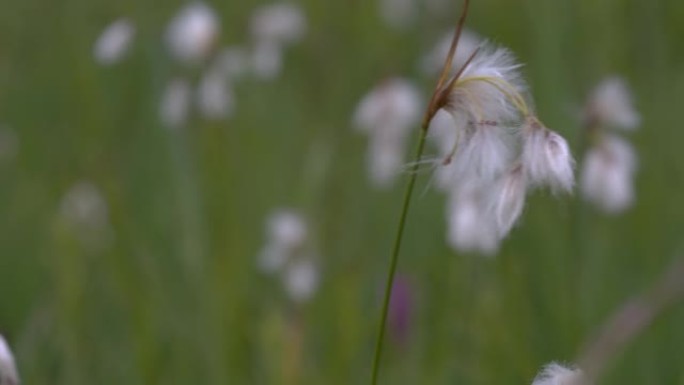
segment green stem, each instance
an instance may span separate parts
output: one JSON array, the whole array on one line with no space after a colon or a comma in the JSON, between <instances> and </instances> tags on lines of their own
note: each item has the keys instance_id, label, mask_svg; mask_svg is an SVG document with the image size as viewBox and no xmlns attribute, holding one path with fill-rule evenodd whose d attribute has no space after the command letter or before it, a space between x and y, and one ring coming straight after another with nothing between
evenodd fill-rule
<instances>
[{"instance_id":1,"label":"green stem","mask_svg":"<svg viewBox=\"0 0 684 385\"><path fill-rule=\"evenodd\" d=\"M385 333L387 315L395 273L397 265L399 253L409 207L415 184L417 178L418 164L422 155L427 135L427 126L425 123L421 130L420 138L417 147L414 162L410 170L410 174L404 198L396 236L392 252L385 289L381 317L378 328L378 333L376 342L374 359L373 363L371 384L376 385L379 373L379 369L382 353L382 345Z\"/></svg>"}]
</instances>

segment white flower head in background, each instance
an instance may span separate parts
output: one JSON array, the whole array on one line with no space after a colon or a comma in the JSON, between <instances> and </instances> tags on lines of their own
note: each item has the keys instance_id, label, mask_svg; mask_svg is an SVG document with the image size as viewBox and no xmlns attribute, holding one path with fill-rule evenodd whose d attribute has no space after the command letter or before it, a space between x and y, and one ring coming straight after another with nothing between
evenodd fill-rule
<instances>
[{"instance_id":1,"label":"white flower head in background","mask_svg":"<svg viewBox=\"0 0 684 385\"><path fill-rule=\"evenodd\" d=\"M608 214L617 214L631 207L634 201L634 177L637 166L637 157L631 145L625 140L615 135L607 135L601 139L599 143L588 151L584 161L581 178L581 190L584 198L590 201Z\"/></svg>"},{"instance_id":2,"label":"white flower head in background","mask_svg":"<svg viewBox=\"0 0 684 385\"><path fill-rule=\"evenodd\" d=\"M192 91L189 82L183 79L179 78L172 80L168 83L164 93L161 98L159 113L163 125L172 129L178 129L186 124L190 110Z\"/></svg>"},{"instance_id":3,"label":"white flower head in background","mask_svg":"<svg viewBox=\"0 0 684 385\"><path fill-rule=\"evenodd\" d=\"M212 8L202 2L197 1L190 3L180 10L178 14L173 18L168 27L166 33L166 40L169 51L180 63L187 65L195 65L201 62L206 58L213 47L219 34L220 26L219 18Z\"/></svg>"},{"instance_id":4,"label":"white flower head in background","mask_svg":"<svg viewBox=\"0 0 684 385\"><path fill-rule=\"evenodd\" d=\"M411 25L417 14L418 3L414 0L379 0L379 12L384 22L390 27L398 29L403 29Z\"/></svg>"},{"instance_id":5,"label":"white flower head in background","mask_svg":"<svg viewBox=\"0 0 684 385\"><path fill-rule=\"evenodd\" d=\"M318 285L319 277L318 269L310 251L309 228L303 217L296 211L287 209L275 210L267 219L266 228L267 241L258 258L258 266L265 274L281 274L283 287L290 299L297 303L307 302L313 295Z\"/></svg>"},{"instance_id":6,"label":"white flower head in background","mask_svg":"<svg viewBox=\"0 0 684 385\"><path fill-rule=\"evenodd\" d=\"M307 21L303 10L295 4L289 3L280 3L278 4L266 5L255 10L250 19L250 33L257 42L269 42L280 46L297 42L303 38L307 29Z\"/></svg>"},{"instance_id":7,"label":"white flower head in background","mask_svg":"<svg viewBox=\"0 0 684 385\"><path fill-rule=\"evenodd\" d=\"M625 81L621 78L617 76L612 76L603 80L593 91L585 108L585 120L590 124L595 124L609 128L618 128L628 130L634 130L640 123L641 119L639 114L634 108L631 93Z\"/></svg>"},{"instance_id":8,"label":"white flower head in background","mask_svg":"<svg viewBox=\"0 0 684 385\"><path fill-rule=\"evenodd\" d=\"M635 199L634 184L638 161L636 153L631 144L620 136L617 129L628 130L635 130L641 121L640 116L633 106L630 92L625 81L615 75L602 81L592 93L585 108L584 127L592 143L585 156L581 172L581 190L585 199L593 203L600 209L609 214L619 214L633 205Z\"/></svg>"},{"instance_id":9,"label":"white flower head in background","mask_svg":"<svg viewBox=\"0 0 684 385\"><path fill-rule=\"evenodd\" d=\"M112 22L101 34L94 45L93 54L97 62L102 65L107 66L112 65L120 61L126 54L130 47L135 34L135 27L129 19L123 18Z\"/></svg>"},{"instance_id":10,"label":"white flower head in background","mask_svg":"<svg viewBox=\"0 0 684 385\"><path fill-rule=\"evenodd\" d=\"M309 301L315 293L318 287L319 275L318 269L311 258L304 258L294 261L288 266L284 273L283 282L286 291L291 299L297 303L301 303Z\"/></svg>"},{"instance_id":11,"label":"white flower head in background","mask_svg":"<svg viewBox=\"0 0 684 385\"><path fill-rule=\"evenodd\" d=\"M71 223L81 228L105 228L109 223L109 211L106 201L98 188L93 184L86 181L80 181L73 185L65 195L62 201L60 210L65 219Z\"/></svg>"},{"instance_id":12,"label":"white flower head in background","mask_svg":"<svg viewBox=\"0 0 684 385\"><path fill-rule=\"evenodd\" d=\"M405 79L393 78L385 81L371 91L361 100L356 109L353 119L354 126L359 130L366 133L370 139L368 157L370 177L375 186L382 188L389 187L402 168L407 137L411 130L417 127L421 114L421 100L420 93L414 85Z\"/></svg>"},{"instance_id":13,"label":"white flower head in background","mask_svg":"<svg viewBox=\"0 0 684 385\"><path fill-rule=\"evenodd\" d=\"M113 239L113 230L110 223L108 203L99 188L89 181L79 181L72 186L65 194L62 199L59 209L60 215L72 233L75 238L79 240L82 245L91 251L100 251L107 248L111 243Z\"/></svg>"},{"instance_id":14,"label":"white flower head in background","mask_svg":"<svg viewBox=\"0 0 684 385\"><path fill-rule=\"evenodd\" d=\"M545 366L535 378L532 385L587 385L585 381L583 373L580 369L574 368L569 368L553 362Z\"/></svg>"},{"instance_id":15,"label":"white flower head in background","mask_svg":"<svg viewBox=\"0 0 684 385\"><path fill-rule=\"evenodd\" d=\"M20 381L14 357L8 343L4 337L0 334L0 385L18 385Z\"/></svg>"},{"instance_id":16,"label":"white flower head in background","mask_svg":"<svg viewBox=\"0 0 684 385\"><path fill-rule=\"evenodd\" d=\"M437 164L436 176L439 188L449 194L451 203L447 209L449 244L459 250L493 254L498 248L498 242L507 235L521 217L528 189L548 186L555 192L571 192L574 185L574 161L566 141L562 136L544 126L535 114L527 87L519 72L520 65L507 49L481 45L476 48L466 46L464 50L473 49L457 72L440 90L438 95L443 112L438 111L431 122L441 157ZM477 198L466 198L461 186L477 186ZM452 119L445 119L444 112L450 114Z\"/></svg>"},{"instance_id":17,"label":"white flower head in background","mask_svg":"<svg viewBox=\"0 0 684 385\"><path fill-rule=\"evenodd\" d=\"M204 118L211 120L225 119L231 116L235 107L235 98L231 87L226 76L215 68L206 72L203 76L198 87L197 94L197 103L199 111Z\"/></svg>"},{"instance_id":18,"label":"white flower head in background","mask_svg":"<svg viewBox=\"0 0 684 385\"><path fill-rule=\"evenodd\" d=\"M440 73L443 65L448 55L453 36L453 31L446 32L433 48L421 59L420 66L422 71L428 75L436 75ZM453 56L452 66L451 71L456 71L465 64L467 60L484 41L478 34L470 30L464 29L461 34L457 49Z\"/></svg>"}]
</instances>

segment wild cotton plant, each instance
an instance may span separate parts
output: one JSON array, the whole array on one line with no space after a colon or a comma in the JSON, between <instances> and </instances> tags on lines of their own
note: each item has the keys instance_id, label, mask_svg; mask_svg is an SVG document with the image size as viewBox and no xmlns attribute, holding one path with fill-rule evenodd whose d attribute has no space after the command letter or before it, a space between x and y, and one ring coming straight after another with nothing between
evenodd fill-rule
<instances>
[{"instance_id":1,"label":"wild cotton plant","mask_svg":"<svg viewBox=\"0 0 684 385\"><path fill-rule=\"evenodd\" d=\"M423 119L414 163L409 178L389 267L372 371L371 384L377 383L387 316L392 286L409 206L416 179L416 171L423 152L430 123L440 109L451 115L452 142L450 148L439 161L438 166L444 168L444 181L454 200L453 209L460 209L459 201L463 189L475 186L482 201L467 208L476 211L475 216L489 225L480 229L468 228L469 231L485 231L498 242L506 236L522 214L527 193L530 189L547 186L555 192L571 192L574 184L573 159L565 139L545 126L535 113L527 87L519 72L520 66L508 49L486 45L479 46L453 75L451 70L470 2L466 1L439 79ZM463 239L463 234L456 233L453 239Z\"/></svg>"},{"instance_id":2,"label":"wild cotton plant","mask_svg":"<svg viewBox=\"0 0 684 385\"><path fill-rule=\"evenodd\" d=\"M374 186L378 188L384 188L389 187L400 172L405 162L404 156L407 136L420 119L421 101L419 91L410 81L399 78L392 78L384 81L373 89L360 101L353 118L355 127L369 136L369 146L367 156L369 172L369 177Z\"/></svg>"},{"instance_id":3,"label":"wild cotton plant","mask_svg":"<svg viewBox=\"0 0 684 385\"><path fill-rule=\"evenodd\" d=\"M97 62L104 66L109 66L115 64L124 58L130 47L136 32L135 26L132 21L126 18L121 18L107 26L95 43L93 50L93 54Z\"/></svg>"},{"instance_id":4,"label":"wild cotton plant","mask_svg":"<svg viewBox=\"0 0 684 385\"><path fill-rule=\"evenodd\" d=\"M450 197L447 211L449 244L458 250L494 254L500 240L507 235L522 213L526 195L531 188L548 187L555 193L571 193L574 185L574 161L566 140L560 135L544 126L535 113L529 101L531 97L513 55L505 48L482 44L463 67L458 78L454 78L443 92L444 104L434 117L434 136L439 143L441 157L436 172L438 187ZM459 59L458 50L453 60Z\"/></svg>"},{"instance_id":5,"label":"wild cotton plant","mask_svg":"<svg viewBox=\"0 0 684 385\"><path fill-rule=\"evenodd\" d=\"M274 212L268 217L266 229L267 241L259 255L258 264L260 269L267 274L279 274L282 279L283 288L289 299L298 304L307 302L316 292L319 281L319 274L314 255L311 249L308 227L304 219L297 211L282 209Z\"/></svg>"},{"instance_id":6,"label":"wild cotton plant","mask_svg":"<svg viewBox=\"0 0 684 385\"><path fill-rule=\"evenodd\" d=\"M588 101L584 111L585 132L590 142L590 146L584 158L580 182L582 194L585 199L593 203L600 209L609 214L617 214L629 208L633 203L635 196L633 182L637 167L637 155L630 143L619 135L617 131L632 131L640 124L640 117L633 107L631 94L625 82L620 78L613 76L602 81L593 92Z\"/></svg>"},{"instance_id":7,"label":"wild cotton plant","mask_svg":"<svg viewBox=\"0 0 684 385\"><path fill-rule=\"evenodd\" d=\"M18 385L20 381L14 357L8 343L2 335L0 335L0 385Z\"/></svg>"},{"instance_id":8,"label":"wild cotton plant","mask_svg":"<svg viewBox=\"0 0 684 385\"><path fill-rule=\"evenodd\" d=\"M532 385L588 385L585 380L583 373L580 369L567 367L554 362L553 362L545 366L540 373L535 378Z\"/></svg>"},{"instance_id":9,"label":"wild cotton plant","mask_svg":"<svg viewBox=\"0 0 684 385\"><path fill-rule=\"evenodd\" d=\"M252 41L252 63L254 75L259 79L270 80L278 76L282 70L283 52L284 48L299 41L305 36L307 28L307 21L304 13L300 7L294 4L285 2L266 5L256 9L251 16L249 28Z\"/></svg>"}]
</instances>

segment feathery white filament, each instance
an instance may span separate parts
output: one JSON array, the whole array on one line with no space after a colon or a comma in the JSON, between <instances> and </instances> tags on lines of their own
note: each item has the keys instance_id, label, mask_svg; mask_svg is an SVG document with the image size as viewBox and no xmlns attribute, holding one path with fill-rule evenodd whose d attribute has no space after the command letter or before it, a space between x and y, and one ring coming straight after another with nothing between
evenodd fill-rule
<instances>
[{"instance_id":1,"label":"feathery white filament","mask_svg":"<svg viewBox=\"0 0 684 385\"><path fill-rule=\"evenodd\" d=\"M571 192L574 185L574 160L566 141L562 136L534 122L524 129L525 135L523 144L522 163L531 183L535 185L541 185L548 184L554 192Z\"/></svg>"},{"instance_id":2,"label":"feathery white filament","mask_svg":"<svg viewBox=\"0 0 684 385\"><path fill-rule=\"evenodd\" d=\"M500 186L497 190L498 196L495 201L495 210L498 230L500 237L504 237L511 229L515 224L522 213L524 205L527 189L527 183L526 176L522 168L518 166L506 173L500 182Z\"/></svg>"},{"instance_id":3,"label":"feathery white filament","mask_svg":"<svg viewBox=\"0 0 684 385\"><path fill-rule=\"evenodd\" d=\"M585 385L582 371L578 369L571 369L553 362L547 365L541 371L535 378L532 385Z\"/></svg>"}]
</instances>

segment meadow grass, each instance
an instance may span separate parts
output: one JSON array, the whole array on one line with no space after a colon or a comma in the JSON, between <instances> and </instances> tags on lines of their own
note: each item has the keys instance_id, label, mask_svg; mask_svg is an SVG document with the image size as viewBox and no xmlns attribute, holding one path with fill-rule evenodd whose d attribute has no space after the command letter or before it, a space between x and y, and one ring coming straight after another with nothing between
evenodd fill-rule
<instances>
[{"instance_id":1,"label":"meadow grass","mask_svg":"<svg viewBox=\"0 0 684 385\"><path fill-rule=\"evenodd\" d=\"M184 130L170 132L159 123L158 102L167 80L180 71L164 52L163 34L166 23L183 2L139 0L1 0L0 5L0 121L18 137L18 155L0 163L0 330L13 345L24 384L361 384L368 383L387 261L399 214L405 176L391 191L377 192L368 185L365 167L366 140L349 127L355 104L377 81L388 75L408 76L422 84L426 96L436 80L420 75L418 60L455 21L459 3L440 14L421 12L413 26L399 32L383 25L373 0L301 1L310 23L305 40L286 51L283 75L270 83L247 79L236 86L237 114L225 122L206 122L195 116ZM529 384L540 366L552 360L572 361L585 341L617 306L649 286L682 250L684 175L680 105L684 97L684 3L678 1L584 0L474 0L466 26L512 49L523 63L543 121L578 145L580 135L578 113L588 91L605 75L621 73L632 85L643 120L641 129L630 136L640 156L636 206L620 217L607 217L573 198L555 199L541 192L532 196L522 220L494 259L454 253L445 243L444 197L431 190L413 200L397 271L411 281L416 301L409 340L402 346L386 340L380 384ZM269 212L283 205L298 208L308 216L321 258L321 286L312 301L300 307L289 303L275 280L259 273L255 258L264 242L264 221ZM601 384L684 384L684 307L671 309L613 361ZM108 248L89 250L59 217L61 198L80 179L97 184L108 204L113 238ZM92 59L92 45L104 26L120 16L132 17L139 29L132 51L121 64L103 69ZM265 1L212 2L222 21L221 44L239 44L247 40L247 21L252 10ZM430 178L428 171L418 176L417 191L422 191ZM312 164L325 164L323 174L312 170Z\"/></svg>"}]
</instances>

